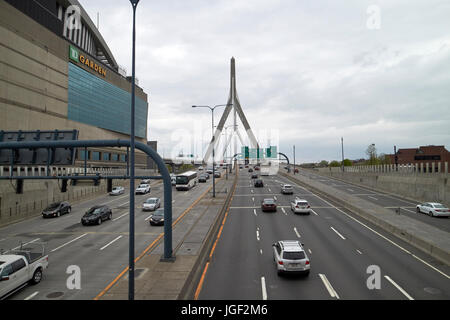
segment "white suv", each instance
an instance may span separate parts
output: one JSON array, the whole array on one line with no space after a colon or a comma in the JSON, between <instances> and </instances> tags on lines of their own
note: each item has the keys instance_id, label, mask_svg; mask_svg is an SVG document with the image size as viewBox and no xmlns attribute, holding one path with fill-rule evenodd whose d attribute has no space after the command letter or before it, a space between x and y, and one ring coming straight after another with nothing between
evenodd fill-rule
<instances>
[{"instance_id":1,"label":"white suv","mask_svg":"<svg viewBox=\"0 0 450 320\"><path fill-rule=\"evenodd\" d=\"M136 190L135 193L138 194L144 194L149 193L151 192L151 188L149 184L140 184Z\"/></svg>"},{"instance_id":2,"label":"white suv","mask_svg":"<svg viewBox=\"0 0 450 320\"><path fill-rule=\"evenodd\" d=\"M309 215L310 214L312 209L311 208L307 201L307 200L297 198L291 202L291 210L295 213L304 213Z\"/></svg>"},{"instance_id":3,"label":"white suv","mask_svg":"<svg viewBox=\"0 0 450 320\"><path fill-rule=\"evenodd\" d=\"M279 241L273 244L274 259L277 269L279 275L286 272L293 273L301 273L299 274L309 275L310 269L310 261L303 248L303 244L296 240L286 240L282 241Z\"/></svg>"},{"instance_id":4,"label":"white suv","mask_svg":"<svg viewBox=\"0 0 450 320\"><path fill-rule=\"evenodd\" d=\"M281 184L281 193L284 194L293 194L293 189L292 185L287 184L283 184L282 186Z\"/></svg>"}]
</instances>

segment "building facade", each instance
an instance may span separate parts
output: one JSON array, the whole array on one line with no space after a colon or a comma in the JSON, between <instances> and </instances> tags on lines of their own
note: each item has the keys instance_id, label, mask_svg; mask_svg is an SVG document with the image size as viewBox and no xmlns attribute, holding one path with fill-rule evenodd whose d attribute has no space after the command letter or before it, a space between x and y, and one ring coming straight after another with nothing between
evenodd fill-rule
<instances>
[{"instance_id":1,"label":"building facade","mask_svg":"<svg viewBox=\"0 0 450 320\"><path fill-rule=\"evenodd\" d=\"M79 130L79 140L130 139L131 82L121 70L103 38L83 8L77 0L0 0L0 130L11 131L56 130ZM127 150L123 148L93 148L77 150L76 165L82 166L86 158L90 167L125 167ZM136 98L135 135L138 142L147 143L148 96L137 84L135 90ZM147 168L147 156L136 149L136 167Z\"/></svg>"},{"instance_id":2,"label":"building facade","mask_svg":"<svg viewBox=\"0 0 450 320\"><path fill-rule=\"evenodd\" d=\"M438 146L430 145L428 146L421 146L418 148L402 148L397 150L397 163L403 165L407 164L434 163L436 168L439 163L444 164L445 162L450 163L450 152L443 146ZM389 156L392 164L395 164L395 154L390 154Z\"/></svg>"}]
</instances>

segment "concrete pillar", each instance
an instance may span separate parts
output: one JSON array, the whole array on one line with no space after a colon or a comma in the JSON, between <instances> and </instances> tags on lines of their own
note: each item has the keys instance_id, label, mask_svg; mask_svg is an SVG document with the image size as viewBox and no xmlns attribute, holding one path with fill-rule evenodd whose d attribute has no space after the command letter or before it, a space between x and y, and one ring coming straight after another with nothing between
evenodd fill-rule
<instances>
[{"instance_id":1,"label":"concrete pillar","mask_svg":"<svg viewBox=\"0 0 450 320\"><path fill-rule=\"evenodd\" d=\"M3 166L0 166L0 176L3 176L4 172Z\"/></svg>"},{"instance_id":2,"label":"concrete pillar","mask_svg":"<svg viewBox=\"0 0 450 320\"><path fill-rule=\"evenodd\" d=\"M423 173L424 173L424 167L423 163L420 163L420 172Z\"/></svg>"},{"instance_id":3,"label":"concrete pillar","mask_svg":"<svg viewBox=\"0 0 450 320\"><path fill-rule=\"evenodd\" d=\"M429 173L429 164L427 161L426 166L426 173Z\"/></svg>"},{"instance_id":4,"label":"concrete pillar","mask_svg":"<svg viewBox=\"0 0 450 320\"><path fill-rule=\"evenodd\" d=\"M448 172L448 162L445 162L444 165L444 173L447 174Z\"/></svg>"},{"instance_id":5,"label":"concrete pillar","mask_svg":"<svg viewBox=\"0 0 450 320\"><path fill-rule=\"evenodd\" d=\"M441 162L438 162L437 173L441 173Z\"/></svg>"},{"instance_id":6,"label":"concrete pillar","mask_svg":"<svg viewBox=\"0 0 450 320\"><path fill-rule=\"evenodd\" d=\"M432 162L431 165L431 173L435 173L435 162Z\"/></svg>"}]
</instances>

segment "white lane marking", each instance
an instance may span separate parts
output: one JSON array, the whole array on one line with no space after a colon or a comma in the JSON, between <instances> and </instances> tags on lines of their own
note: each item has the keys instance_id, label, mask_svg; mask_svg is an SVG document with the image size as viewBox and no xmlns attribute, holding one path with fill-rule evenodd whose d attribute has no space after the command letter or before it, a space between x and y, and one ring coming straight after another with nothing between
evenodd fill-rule
<instances>
[{"instance_id":1,"label":"white lane marking","mask_svg":"<svg viewBox=\"0 0 450 320\"><path fill-rule=\"evenodd\" d=\"M253 189L251 189L251 193L254 193Z\"/></svg>"},{"instance_id":2,"label":"white lane marking","mask_svg":"<svg viewBox=\"0 0 450 320\"><path fill-rule=\"evenodd\" d=\"M275 196L274 195L274 200L277 201L277 197Z\"/></svg>"},{"instance_id":3,"label":"white lane marking","mask_svg":"<svg viewBox=\"0 0 450 320\"><path fill-rule=\"evenodd\" d=\"M345 240L345 237L340 234L337 230L332 227L330 227L336 234L344 240Z\"/></svg>"},{"instance_id":4,"label":"white lane marking","mask_svg":"<svg viewBox=\"0 0 450 320\"><path fill-rule=\"evenodd\" d=\"M262 294L262 298L263 300L267 300L267 293L266 289L265 278L263 277L261 277Z\"/></svg>"},{"instance_id":5,"label":"white lane marking","mask_svg":"<svg viewBox=\"0 0 450 320\"><path fill-rule=\"evenodd\" d=\"M399 207L402 209L412 213L416 213L416 211L409 210L403 207Z\"/></svg>"},{"instance_id":6,"label":"white lane marking","mask_svg":"<svg viewBox=\"0 0 450 320\"><path fill-rule=\"evenodd\" d=\"M35 292L24 299L25 300L30 300L34 297L40 292L37 291Z\"/></svg>"},{"instance_id":7,"label":"white lane marking","mask_svg":"<svg viewBox=\"0 0 450 320\"><path fill-rule=\"evenodd\" d=\"M129 212L127 212L118 217L112 220L113 221L115 221L129 214Z\"/></svg>"},{"instance_id":8,"label":"white lane marking","mask_svg":"<svg viewBox=\"0 0 450 320\"><path fill-rule=\"evenodd\" d=\"M121 234L120 236L119 236L107 244L101 248L99 249L102 250L104 249L113 243L123 237L122 236Z\"/></svg>"},{"instance_id":9,"label":"white lane marking","mask_svg":"<svg viewBox=\"0 0 450 320\"><path fill-rule=\"evenodd\" d=\"M87 233L86 233L82 235L62 245L50 251L53 252L60 249L61 248L81 238L87 235Z\"/></svg>"},{"instance_id":10,"label":"white lane marking","mask_svg":"<svg viewBox=\"0 0 450 320\"><path fill-rule=\"evenodd\" d=\"M311 209L311 213L312 211L317 217L318 215L315 211Z\"/></svg>"},{"instance_id":11,"label":"white lane marking","mask_svg":"<svg viewBox=\"0 0 450 320\"><path fill-rule=\"evenodd\" d=\"M262 256L263 252L262 249L260 249L260 253Z\"/></svg>"},{"instance_id":12,"label":"white lane marking","mask_svg":"<svg viewBox=\"0 0 450 320\"><path fill-rule=\"evenodd\" d=\"M175 200L172 200L172 203L175 203Z\"/></svg>"},{"instance_id":13,"label":"white lane marking","mask_svg":"<svg viewBox=\"0 0 450 320\"><path fill-rule=\"evenodd\" d=\"M6 238L2 238L4 239L0 239L0 242L6 240Z\"/></svg>"},{"instance_id":14,"label":"white lane marking","mask_svg":"<svg viewBox=\"0 0 450 320\"><path fill-rule=\"evenodd\" d=\"M252 199L253 203L255 201L253 196Z\"/></svg>"},{"instance_id":15,"label":"white lane marking","mask_svg":"<svg viewBox=\"0 0 450 320\"><path fill-rule=\"evenodd\" d=\"M284 208L282 207L281 209L284 214L287 215L287 214Z\"/></svg>"},{"instance_id":16,"label":"white lane marking","mask_svg":"<svg viewBox=\"0 0 450 320\"><path fill-rule=\"evenodd\" d=\"M405 252L409 254L411 254L409 251L402 247L386 237L376 231L371 228L345 212L338 208L334 206L330 203L319 196L314 194L317 197L331 206L337 210L344 214L350 218L368 229L376 234L389 242L399 248Z\"/></svg>"},{"instance_id":17,"label":"white lane marking","mask_svg":"<svg viewBox=\"0 0 450 320\"><path fill-rule=\"evenodd\" d=\"M312 253L311 249L308 249L308 251L311 255Z\"/></svg>"},{"instance_id":18,"label":"white lane marking","mask_svg":"<svg viewBox=\"0 0 450 320\"><path fill-rule=\"evenodd\" d=\"M256 234L257 240L260 241L259 231L257 229Z\"/></svg>"},{"instance_id":19,"label":"white lane marking","mask_svg":"<svg viewBox=\"0 0 450 320\"><path fill-rule=\"evenodd\" d=\"M351 191L349 192L354 192L354 190L352 189L347 188L347 190Z\"/></svg>"},{"instance_id":20,"label":"white lane marking","mask_svg":"<svg viewBox=\"0 0 450 320\"><path fill-rule=\"evenodd\" d=\"M356 250L361 256L362 254L363 253L359 250Z\"/></svg>"},{"instance_id":21,"label":"white lane marking","mask_svg":"<svg viewBox=\"0 0 450 320\"><path fill-rule=\"evenodd\" d=\"M450 276L449 276L433 266L428 263L420 258L413 254L412 255L412 256L421 262L438 272L442 275L448 278L450 278Z\"/></svg>"},{"instance_id":22,"label":"white lane marking","mask_svg":"<svg viewBox=\"0 0 450 320\"><path fill-rule=\"evenodd\" d=\"M319 274L319 276L324 284L330 295L330 296L335 298L340 299L337 293L332 286L324 274Z\"/></svg>"},{"instance_id":23,"label":"white lane marking","mask_svg":"<svg viewBox=\"0 0 450 320\"><path fill-rule=\"evenodd\" d=\"M271 190L272 189L268 188L268 191L271 192Z\"/></svg>"},{"instance_id":24,"label":"white lane marking","mask_svg":"<svg viewBox=\"0 0 450 320\"><path fill-rule=\"evenodd\" d=\"M107 204L116 200L117 200L127 197L127 195L124 195L124 196L117 198L115 198L109 201L103 203L103 204Z\"/></svg>"},{"instance_id":25,"label":"white lane marking","mask_svg":"<svg viewBox=\"0 0 450 320\"><path fill-rule=\"evenodd\" d=\"M296 228L297 227L294 227L294 231L299 239L300 238L301 238L300 234L299 233Z\"/></svg>"},{"instance_id":26,"label":"white lane marking","mask_svg":"<svg viewBox=\"0 0 450 320\"><path fill-rule=\"evenodd\" d=\"M144 219L144 221L148 221L149 218L150 220L150 217L154 214L151 215Z\"/></svg>"},{"instance_id":27,"label":"white lane marking","mask_svg":"<svg viewBox=\"0 0 450 320\"><path fill-rule=\"evenodd\" d=\"M253 209L254 215L257 216L256 209Z\"/></svg>"},{"instance_id":28,"label":"white lane marking","mask_svg":"<svg viewBox=\"0 0 450 320\"><path fill-rule=\"evenodd\" d=\"M410 300L414 300L409 294L396 283L388 276L386 274L384 277L392 284L404 295Z\"/></svg>"},{"instance_id":29,"label":"white lane marking","mask_svg":"<svg viewBox=\"0 0 450 320\"><path fill-rule=\"evenodd\" d=\"M374 200L378 201L378 199L371 196L368 196L368 198L370 198Z\"/></svg>"}]
</instances>

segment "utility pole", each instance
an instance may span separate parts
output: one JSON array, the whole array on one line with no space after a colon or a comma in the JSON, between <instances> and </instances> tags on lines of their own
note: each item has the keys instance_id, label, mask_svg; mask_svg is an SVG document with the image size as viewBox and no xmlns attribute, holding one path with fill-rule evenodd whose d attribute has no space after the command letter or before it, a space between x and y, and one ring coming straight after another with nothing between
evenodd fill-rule
<instances>
[{"instance_id":1,"label":"utility pole","mask_svg":"<svg viewBox=\"0 0 450 320\"><path fill-rule=\"evenodd\" d=\"M346 171L345 170L344 165L344 150L343 141L343 137L341 137L342 154L342 172Z\"/></svg>"},{"instance_id":2,"label":"utility pole","mask_svg":"<svg viewBox=\"0 0 450 320\"><path fill-rule=\"evenodd\" d=\"M293 172L295 176L295 163L296 165L295 158L295 144L293 147L293 151L294 165L294 172Z\"/></svg>"}]
</instances>

